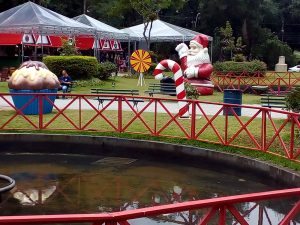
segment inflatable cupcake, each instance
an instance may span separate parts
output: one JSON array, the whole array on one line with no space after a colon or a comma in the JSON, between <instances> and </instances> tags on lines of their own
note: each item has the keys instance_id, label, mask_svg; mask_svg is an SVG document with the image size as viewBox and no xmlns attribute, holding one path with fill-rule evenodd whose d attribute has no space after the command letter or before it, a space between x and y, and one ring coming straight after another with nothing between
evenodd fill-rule
<instances>
[{"instance_id":1,"label":"inflatable cupcake","mask_svg":"<svg viewBox=\"0 0 300 225\"><path fill-rule=\"evenodd\" d=\"M26 61L13 73L8 82L8 86L10 90L10 93L57 93L60 83L56 75L49 70L44 63L37 61ZM33 95L12 95L13 101L17 109L21 109L24 114L29 115L35 114L39 114L38 99ZM42 105L43 113L48 113L52 112L53 106L49 101L54 102L56 97L55 95L49 95L48 98L43 97Z\"/></svg>"}]
</instances>

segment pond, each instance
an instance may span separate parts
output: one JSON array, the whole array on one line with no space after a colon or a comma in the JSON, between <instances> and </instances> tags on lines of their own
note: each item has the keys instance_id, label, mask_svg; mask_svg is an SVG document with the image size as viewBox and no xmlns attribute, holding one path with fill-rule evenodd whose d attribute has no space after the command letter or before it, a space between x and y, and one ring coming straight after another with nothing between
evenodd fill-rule
<instances>
[{"instance_id":1,"label":"pond","mask_svg":"<svg viewBox=\"0 0 300 225\"><path fill-rule=\"evenodd\" d=\"M189 164L166 159L154 160L93 155L21 153L1 153L0 158L0 170L2 174L8 175L16 180L16 187L8 193L2 194L0 205L0 215L62 214L79 213L113 212L171 203L249 193L287 188L263 177L258 174L252 174L224 167L214 164L202 162ZM197 216L196 212L186 214L164 215L159 218L145 218L136 220L131 224L155 224L159 223L172 224L184 223L190 219L195 220ZM263 202L272 221L276 222L283 218L287 202L273 201L271 203ZM243 212L252 207L256 203L247 203L237 207ZM246 219L251 221L251 215ZM257 221L257 214L255 220Z\"/></svg>"}]
</instances>

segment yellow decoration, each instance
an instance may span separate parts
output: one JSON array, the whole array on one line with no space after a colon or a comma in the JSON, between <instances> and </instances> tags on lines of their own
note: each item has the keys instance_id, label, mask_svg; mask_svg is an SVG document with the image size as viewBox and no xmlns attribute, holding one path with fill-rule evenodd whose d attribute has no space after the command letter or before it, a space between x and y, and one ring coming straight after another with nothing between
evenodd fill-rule
<instances>
[{"instance_id":1,"label":"yellow decoration","mask_svg":"<svg viewBox=\"0 0 300 225\"><path fill-rule=\"evenodd\" d=\"M132 53L131 57L130 58L130 63L133 69L138 72L142 73L146 71L150 68L152 60L150 55L147 51L139 49Z\"/></svg>"}]
</instances>

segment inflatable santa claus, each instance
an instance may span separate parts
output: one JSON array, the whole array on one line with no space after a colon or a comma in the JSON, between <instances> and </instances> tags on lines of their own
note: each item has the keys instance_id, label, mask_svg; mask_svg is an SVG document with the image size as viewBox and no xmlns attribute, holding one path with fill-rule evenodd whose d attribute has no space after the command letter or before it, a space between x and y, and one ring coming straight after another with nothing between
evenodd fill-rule
<instances>
[{"instance_id":1,"label":"inflatable santa claus","mask_svg":"<svg viewBox=\"0 0 300 225\"><path fill-rule=\"evenodd\" d=\"M200 34L191 39L189 47L184 43L179 44L175 49L177 51L181 61L181 67L188 82L197 89L200 95L212 95L214 86L210 80L210 76L213 70L213 66L211 64L208 52L208 37L202 34Z\"/></svg>"}]
</instances>

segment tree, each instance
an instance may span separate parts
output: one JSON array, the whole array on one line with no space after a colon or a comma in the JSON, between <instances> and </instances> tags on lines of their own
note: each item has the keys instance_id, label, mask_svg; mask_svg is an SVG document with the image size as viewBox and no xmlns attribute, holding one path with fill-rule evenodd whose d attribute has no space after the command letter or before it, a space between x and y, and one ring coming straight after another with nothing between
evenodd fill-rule
<instances>
[{"instance_id":1,"label":"tree","mask_svg":"<svg viewBox=\"0 0 300 225\"><path fill-rule=\"evenodd\" d=\"M184 0L175 1L169 0L142 0L144 1L136 0L130 0L131 6L132 6L134 10L136 10L139 15L142 16L144 25L144 30L143 35L147 45L148 51L150 48L150 41L152 25L154 20L158 18L158 15L161 10L169 8L171 4L178 3L184 1ZM147 34L147 30L148 28L148 32Z\"/></svg>"},{"instance_id":2,"label":"tree","mask_svg":"<svg viewBox=\"0 0 300 225\"><path fill-rule=\"evenodd\" d=\"M228 53L230 53L230 60L233 56L233 52L235 49L234 39L233 35L233 31L231 25L229 21L227 21L225 26L223 29L221 26L220 30L221 38L221 42L222 48L221 46L222 52L223 53L222 55L226 58L224 59L228 58Z\"/></svg>"}]
</instances>

